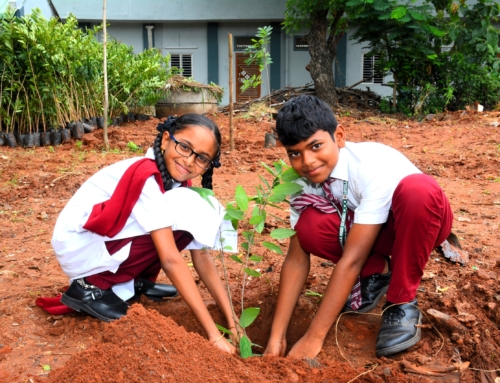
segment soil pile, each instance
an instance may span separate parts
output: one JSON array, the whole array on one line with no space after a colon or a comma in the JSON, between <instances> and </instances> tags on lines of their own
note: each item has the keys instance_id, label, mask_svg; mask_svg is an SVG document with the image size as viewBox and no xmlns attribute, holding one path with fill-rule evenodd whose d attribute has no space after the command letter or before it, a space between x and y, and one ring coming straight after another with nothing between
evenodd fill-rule
<instances>
[{"instance_id":1,"label":"soil pile","mask_svg":"<svg viewBox=\"0 0 500 383\"><path fill-rule=\"evenodd\" d=\"M197 334L189 333L170 319L163 316L152 310L147 310L141 305L136 304L131 308L126 316L106 327L103 334L102 340L89 349L76 355L63 367L49 375L49 382L71 382L75 383L106 382L155 382L159 381L178 382L204 381L209 382L232 381L259 381L259 376L237 359L221 351Z\"/></svg>"},{"instance_id":2,"label":"soil pile","mask_svg":"<svg viewBox=\"0 0 500 383\"><path fill-rule=\"evenodd\" d=\"M263 382L321 382L325 380L332 381L339 379L343 381L349 376L353 377L360 374L346 363L340 363L322 368L313 368L303 362L271 357L242 360L219 350L198 334L188 332L172 320L153 310L146 310L141 304L134 304L126 316L117 321L105 326L101 340L92 347L75 355L64 366L51 373L47 379L38 378L36 382L109 383L132 382ZM368 381L376 381L367 377Z\"/></svg>"}]
</instances>

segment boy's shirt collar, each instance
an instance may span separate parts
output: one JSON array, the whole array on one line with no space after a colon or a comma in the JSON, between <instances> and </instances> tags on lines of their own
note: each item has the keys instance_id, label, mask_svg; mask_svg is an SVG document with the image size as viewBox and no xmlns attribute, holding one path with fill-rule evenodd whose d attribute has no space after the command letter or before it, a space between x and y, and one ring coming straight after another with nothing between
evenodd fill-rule
<instances>
[{"instance_id":1,"label":"boy's shirt collar","mask_svg":"<svg viewBox=\"0 0 500 383\"><path fill-rule=\"evenodd\" d=\"M343 148L339 148L339 155L337 163L330 175L331 178L333 178L344 181L348 181L348 155L346 150L345 150L347 146L347 142L346 141L346 146Z\"/></svg>"}]
</instances>

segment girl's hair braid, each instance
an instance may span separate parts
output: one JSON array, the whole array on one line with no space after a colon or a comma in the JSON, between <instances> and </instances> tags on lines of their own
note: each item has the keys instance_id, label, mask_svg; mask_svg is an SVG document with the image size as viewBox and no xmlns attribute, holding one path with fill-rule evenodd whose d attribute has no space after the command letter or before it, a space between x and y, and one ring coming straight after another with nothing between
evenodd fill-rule
<instances>
[{"instance_id":1,"label":"girl's hair braid","mask_svg":"<svg viewBox=\"0 0 500 383\"><path fill-rule=\"evenodd\" d=\"M186 114L178 118L170 116L162 123L157 126L159 133L154 142L154 152L155 160L163 181L165 191L171 190L175 180L171 176L167 170L163 154L161 148L161 144L164 132L169 132L169 134L173 134L184 129L189 126L204 126L214 133L218 147L217 155L213 159L208 170L202 175L202 187L212 189L212 184L213 168L217 168L221 166L220 160L221 134L216 124L206 117L198 114Z\"/></svg>"}]
</instances>

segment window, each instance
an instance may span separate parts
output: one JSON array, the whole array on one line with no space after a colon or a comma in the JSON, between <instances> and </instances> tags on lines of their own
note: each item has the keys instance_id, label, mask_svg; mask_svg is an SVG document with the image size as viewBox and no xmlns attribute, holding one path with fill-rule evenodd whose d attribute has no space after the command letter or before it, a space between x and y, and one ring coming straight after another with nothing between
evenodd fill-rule
<instances>
[{"instance_id":1,"label":"window","mask_svg":"<svg viewBox=\"0 0 500 383\"><path fill-rule=\"evenodd\" d=\"M251 47L254 43L252 41L253 37L235 37L234 42L234 50L237 51L243 51L247 48Z\"/></svg>"},{"instance_id":2,"label":"window","mask_svg":"<svg viewBox=\"0 0 500 383\"><path fill-rule=\"evenodd\" d=\"M171 60L170 64L171 68L175 67L181 70L182 70L182 76L187 77L191 77L193 76L192 67L192 55L190 54L171 54Z\"/></svg>"},{"instance_id":3,"label":"window","mask_svg":"<svg viewBox=\"0 0 500 383\"><path fill-rule=\"evenodd\" d=\"M371 55L363 54L362 57L363 62L362 69L362 75L363 83L371 83L382 84L384 79L381 73L375 73L375 66L379 59L379 55Z\"/></svg>"},{"instance_id":4,"label":"window","mask_svg":"<svg viewBox=\"0 0 500 383\"><path fill-rule=\"evenodd\" d=\"M297 51L307 51L308 49L308 43L307 39L303 36L294 36L294 50Z\"/></svg>"}]
</instances>

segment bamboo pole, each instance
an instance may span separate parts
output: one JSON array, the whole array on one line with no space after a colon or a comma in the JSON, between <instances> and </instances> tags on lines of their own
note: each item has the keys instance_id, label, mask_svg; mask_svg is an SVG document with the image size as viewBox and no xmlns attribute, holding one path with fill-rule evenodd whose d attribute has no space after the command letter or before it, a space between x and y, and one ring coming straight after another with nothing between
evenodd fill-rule
<instances>
[{"instance_id":1,"label":"bamboo pole","mask_svg":"<svg viewBox=\"0 0 500 383\"><path fill-rule=\"evenodd\" d=\"M233 37L231 33L229 33L228 36L229 61L229 119L230 141L230 151L234 151L234 139L233 116Z\"/></svg>"},{"instance_id":2,"label":"bamboo pole","mask_svg":"<svg viewBox=\"0 0 500 383\"><path fill-rule=\"evenodd\" d=\"M109 151L109 144L107 128L108 126L108 92L107 69L107 39L106 16L106 0L103 0L103 63L104 85L104 104L103 121L104 119L103 126L103 135L104 143L106 151Z\"/></svg>"}]
</instances>

